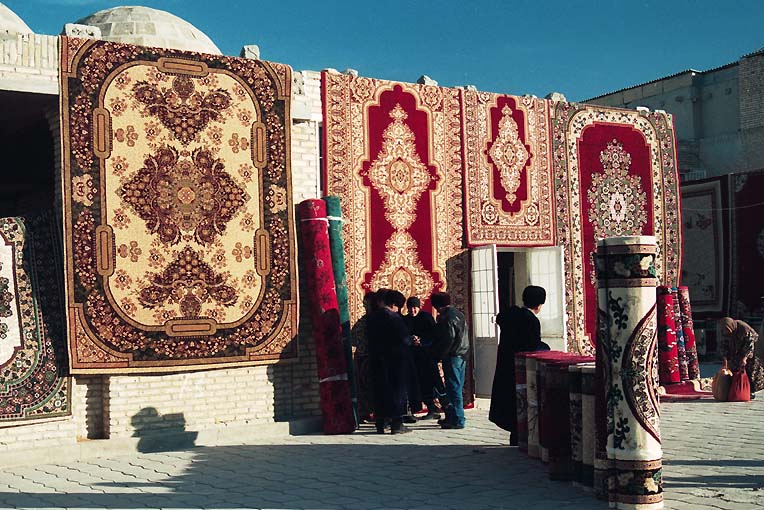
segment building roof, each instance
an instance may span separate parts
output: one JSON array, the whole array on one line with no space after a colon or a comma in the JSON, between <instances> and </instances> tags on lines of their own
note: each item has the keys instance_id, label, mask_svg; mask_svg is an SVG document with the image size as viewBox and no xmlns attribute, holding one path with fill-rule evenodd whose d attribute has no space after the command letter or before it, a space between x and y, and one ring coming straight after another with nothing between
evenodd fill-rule
<instances>
[{"instance_id":1,"label":"building roof","mask_svg":"<svg viewBox=\"0 0 764 510\"><path fill-rule=\"evenodd\" d=\"M582 101L580 102L586 102L595 100L618 93L659 82L691 73L701 75L725 69L738 65L737 61L703 71L699 71L694 69L688 69L669 75L638 84L626 87L599 95ZM756 54L758 52L755 52L747 56Z\"/></svg>"},{"instance_id":2,"label":"building roof","mask_svg":"<svg viewBox=\"0 0 764 510\"><path fill-rule=\"evenodd\" d=\"M215 54L221 54L220 50L208 36L188 22L168 12L143 6L120 6L96 12L75 22L79 24L97 26L101 31L103 40L141 45L184 50Z\"/></svg>"},{"instance_id":3,"label":"building roof","mask_svg":"<svg viewBox=\"0 0 764 510\"><path fill-rule=\"evenodd\" d=\"M6 31L12 33L31 33L33 32L23 20L14 12L4 4L0 3L0 31Z\"/></svg>"}]
</instances>

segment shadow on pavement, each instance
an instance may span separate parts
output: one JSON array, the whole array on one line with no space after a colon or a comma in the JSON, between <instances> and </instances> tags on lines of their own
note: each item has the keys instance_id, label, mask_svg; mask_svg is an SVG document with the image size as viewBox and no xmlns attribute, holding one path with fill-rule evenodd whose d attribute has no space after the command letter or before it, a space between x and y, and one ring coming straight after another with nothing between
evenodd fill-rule
<instances>
[{"instance_id":1,"label":"shadow on pavement","mask_svg":"<svg viewBox=\"0 0 764 510\"><path fill-rule=\"evenodd\" d=\"M549 482L544 465L509 447L490 445L428 445L404 444L405 439L388 435L380 438L383 444L321 444L200 447L184 452L149 454L126 458L124 463L94 460L78 468L83 473L99 473L88 483L80 481L83 491L65 493L0 493L0 506L21 507L134 508L253 508L290 509L325 508L335 509L424 508L440 509L529 508L603 509L607 507L594 499L589 493L566 482Z\"/></svg>"}]
</instances>

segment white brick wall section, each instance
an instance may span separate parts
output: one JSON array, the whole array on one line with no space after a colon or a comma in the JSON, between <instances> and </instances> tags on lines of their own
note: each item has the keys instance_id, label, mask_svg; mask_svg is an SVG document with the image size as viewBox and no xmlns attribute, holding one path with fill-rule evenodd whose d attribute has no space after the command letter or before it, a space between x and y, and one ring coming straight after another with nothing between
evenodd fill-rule
<instances>
[{"instance_id":1,"label":"white brick wall section","mask_svg":"<svg viewBox=\"0 0 764 510\"><path fill-rule=\"evenodd\" d=\"M16 34L9 36L0 36L0 89L54 94L58 93L58 37L38 34Z\"/></svg>"},{"instance_id":2,"label":"white brick wall section","mask_svg":"<svg viewBox=\"0 0 764 510\"><path fill-rule=\"evenodd\" d=\"M3 425L0 429L0 451L8 450L23 449L33 450L41 446L53 444L74 444L76 440L76 420L70 417L54 419L42 422L29 422L15 426L7 426Z\"/></svg>"}]
</instances>

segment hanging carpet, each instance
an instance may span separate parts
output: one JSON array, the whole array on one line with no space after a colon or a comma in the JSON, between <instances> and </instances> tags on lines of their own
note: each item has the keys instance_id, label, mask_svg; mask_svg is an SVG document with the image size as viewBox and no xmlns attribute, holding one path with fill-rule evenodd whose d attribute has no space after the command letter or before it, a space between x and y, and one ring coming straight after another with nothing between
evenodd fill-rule
<instances>
[{"instance_id":1,"label":"hanging carpet","mask_svg":"<svg viewBox=\"0 0 764 510\"><path fill-rule=\"evenodd\" d=\"M673 287L678 284L681 256L681 233L678 203L678 180L674 134L671 117L664 113L623 110L596 106L560 102L555 104L552 116L555 192L558 244L564 247L566 317L570 350L592 355L596 325L596 294L597 282L594 270L594 255L597 239L630 235L652 235L656 237L659 255L656 261L659 283Z\"/></svg>"},{"instance_id":2,"label":"hanging carpet","mask_svg":"<svg viewBox=\"0 0 764 510\"><path fill-rule=\"evenodd\" d=\"M63 270L61 266L60 235L52 214L47 213L33 218L0 218L0 425L71 415L71 381L67 374L65 328L63 297Z\"/></svg>"},{"instance_id":3,"label":"hanging carpet","mask_svg":"<svg viewBox=\"0 0 764 510\"><path fill-rule=\"evenodd\" d=\"M363 295L381 288L393 288L408 296L419 296L425 310L430 310L429 296L434 292L443 291L452 294L452 304L469 316L469 278L463 231L461 132L459 90L433 86L392 82L329 72L322 72L325 147L324 156L326 193L339 197L342 206L344 251L348 283L349 320L355 332L358 320L364 315ZM465 382L466 402L472 402L472 376L468 373Z\"/></svg>"},{"instance_id":4,"label":"hanging carpet","mask_svg":"<svg viewBox=\"0 0 764 510\"><path fill-rule=\"evenodd\" d=\"M161 372L273 361L296 355L297 315L294 226L290 176L289 147L291 69L287 66L260 61L63 37L61 41L61 96L66 293L71 371L77 373Z\"/></svg>"},{"instance_id":5,"label":"hanging carpet","mask_svg":"<svg viewBox=\"0 0 764 510\"><path fill-rule=\"evenodd\" d=\"M549 113L549 101L532 97L520 97L465 90L463 96L464 179L466 235L468 246L492 244L499 246L524 247L551 246L555 244Z\"/></svg>"},{"instance_id":6,"label":"hanging carpet","mask_svg":"<svg viewBox=\"0 0 764 510\"><path fill-rule=\"evenodd\" d=\"M718 318L726 315L729 309L730 262L731 238L729 200L729 176L722 176L706 180L681 184L683 248L682 283L688 286L693 298L692 309L697 318Z\"/></svg>"},{"instance_id":7,"label":"hanging carpet","mask_svg":"<svg viewBox=\"0 0 764 510\"><path fill-rule=\"evenodd\" d=\"M732 260L734 264L732 272L731 295L732 317L764 317L764 272L762 268L764 264L764 199L761 194L764 189L764 170L753 172L735 174L732 178L733 195L732 212Z\"/></svg>"}]
</instances>

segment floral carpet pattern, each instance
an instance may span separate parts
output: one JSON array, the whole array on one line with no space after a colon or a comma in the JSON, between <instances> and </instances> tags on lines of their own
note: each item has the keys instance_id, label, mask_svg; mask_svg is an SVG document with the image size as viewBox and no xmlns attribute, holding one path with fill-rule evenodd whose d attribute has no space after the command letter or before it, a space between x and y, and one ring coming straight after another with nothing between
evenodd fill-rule
<instances>
[{"instance_id":1,"label":"floral carpet pattern","mask_svg":"<svg viewBox=\"0 0 764 510\"><path fill-rule=\"evenodd\" d=\"M380 288L394 288L409 296L421 297L425 309L429 309L429 296L436 291L451 292L456 307L468 313L468 276L463 242L462 171L459 91L435 86L406 84L324 72L322 76L325 117L326 156L325 161L327 193L341 197L342 216L346 219L343 231L351 324L355 324L364 313L362 301L365 293Z\"/></svg>"},{"instance_id":2,"label":"floral carpet pattern","mask_svg":"<svg viewBox=\"0 0 764 510\"><path fill-rule=\"evenodd\" d=\"M0 218L0 424L6 424L71 415L71 392L70 379L66 374L65 337L61 258L56 240L60 240L50 213L26 220L21 218Z\"/></svg>"},{"instance_id":3,"label":"floral carpet pattern","mask_svg":"<svg viewBox=\"0 0 764 510\"><path fill-rule=\"evenodd\" d=\"M288 66L260 61L67 38L61 38L61 88L64 164L63 169L67 295L71 370L75 373L115 373L206 368L223 364L254 364L296 355L297 322L294 227L289 156L291 70Z\"/></svg>"},{"instance_id":4,"label":"floral carpet pattern","mask_svg":"<svg viewBox=\"0 0 764 510\"><path fill-rule=\"evenodd\" d=\"M557 230L557 243L563 247L566 316L570 350L588 354L594 353L596 322L596 295L597 281L594 265L594 256L597 239L633 235L655 235L658 248L656 267L660 284L673 287L678 285L681 268L682 231L680 222L678 176L674 135L671 117L660 112L643 112L559 102L555 104L552 116L554 181Z\"/></svg>"},{"instance_id":5,"label":"floral carpet pattern","mask_svg":"<svg viewBox=\"0 0 764 510\"><path fill-rule=\"evenodd\" d=\"M520 97L465 90L462 94L462 114L465 157L464 179L466 231L467 243L471 246L491 244L514 247L553 246L555 242L554 213L551 165L550 102L532 97Z\"/></svg>"}]
</instances>

